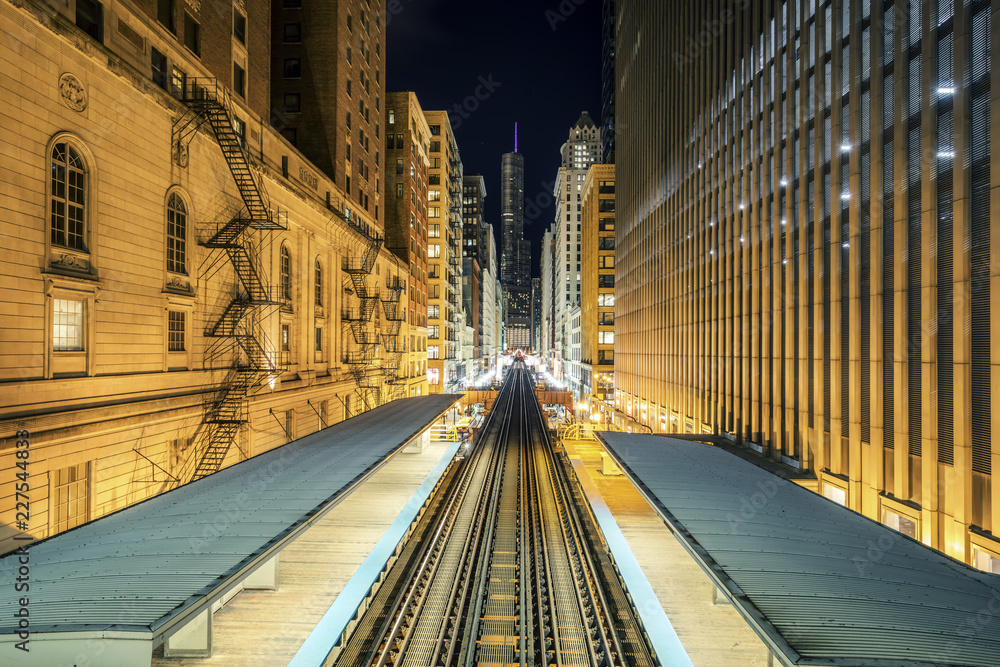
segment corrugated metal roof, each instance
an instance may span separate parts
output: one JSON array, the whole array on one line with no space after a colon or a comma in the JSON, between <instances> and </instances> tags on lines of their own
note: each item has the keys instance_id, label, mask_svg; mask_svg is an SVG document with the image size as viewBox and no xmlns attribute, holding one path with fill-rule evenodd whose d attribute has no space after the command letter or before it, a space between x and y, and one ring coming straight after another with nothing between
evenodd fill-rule
<instances>
[{"instance_id":1,"label":"corrugated metal roof","mask_svg":"<svg viewBox=\"0 0 1000 667\"><path fill-rule=\"evenodd\" d=\"M161 495L29 546L31 633L108 629L150 631L164 636L233 583L270 557L271 552L344 497L352 484L375 469L404 444L422 432L460 397L456 395L436 395L395 401ZM17 595L0 595L0 634L15 632ZM16 554L0 557L0 572L17 572Z\"/></svg>"},{"instance_id":2,"label":"corrugated metal roof","mask_svg":"<svg viewBox=\"0 0 1000 667\"><path fill-rule=\"evenodd\" d=\"M632 480L637 484L700 565L725 589L731 601L776 653L792 664L889 666L916 665L954 665L992 667L1000 664L1000 576L983 573L717 447L659 436L601 433L601 438Z\"/></svg>"}]
</instances>

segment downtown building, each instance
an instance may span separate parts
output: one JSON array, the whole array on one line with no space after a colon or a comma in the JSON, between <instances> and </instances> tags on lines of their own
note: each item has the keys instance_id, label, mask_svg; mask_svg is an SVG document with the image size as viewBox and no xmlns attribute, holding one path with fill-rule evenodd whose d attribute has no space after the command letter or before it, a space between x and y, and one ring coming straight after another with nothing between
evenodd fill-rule
<instances>
[{"instance_id":1,"label":"downtown building","mask_svg":"<svg viewBox=\"0 0 1000 667\"><path fill-rule=\"evenodd\" d=\"M600 418L609 419L614 411L615 267L615 166L610 164L597 164L589 169L583 186L583 240L581 292L581 399L590 405L591 413Z\"/></svg>"},{"instance_id":2,"label":"downtown building","mask_svg":"<svg viewBox=\"0 0 1000 667\"><path fill-rule=\"evenodd\" d=\"M582 237L583 221L583 187L590 166L601 163L601 131L587 111L583 111L574 125L570 127L567 140L560 148L561 162L553 187L553 197L556 203L554 220L548 231L553 242L554 254L552 258L552 320L554 348L552 355L552 364L555 377L565 381L571 391L580 396L582 389L582 375L579 354L571 354L571 348L574 344L573 324L574 308L581 306Z\"/></svg>"},{"instance_id":3,"label":"downtown building","mask_svg":"<svg viewBox=\"0 0 1000 667\"><path fill-rule=\"evenodd\" d=\"M484 217L484 202L486 195L485 178L480 174L465 174L463 178L462 208L463 228L462 251L462 305L466 320L473 329L473 358L477 359L484 354L484 312L483 283L486 264L487 241L484 236L487 232Z\"/></svg>"},{"instance_id":4,"label":"downtown building","mask_svg":"<svg viewBox=\"0 0 1000 667\"><path fill-rule=\"evenodd\" d=\"M991 168L990 134L993 84L992 2L839 1L741 4L738 11L722 3L618 3L616 41L630 46L616 60L617 223L615 401L626 425L661 432L715 433L811 477L813 490L963 561L991 571L1000 571L1000 494L991 481L1000 464L1000 402L991 399L1000 378L1000 339L996 340L1000 245L991 209L1000 174Z\"/></svg>"},{"instance_id":5,"label":"downtown building","mask_svg":"<svg viewBox=\"0 0 1000 667\"><path fill-rule=\"evenodd\" d=\"M430 134L428 152L430 162L428 193L428 314L427 370L429 390L433 393L449 393L459 379L464 376L464 355L461 349L460 340L464 334L465 320L461 294L463 221L462 216L463 167L448 114L444 111L427 111L425 115Z\"/></svg>"},{"instance_id":6,"label":"downtown building","mask_svg":"<svg viewBox=\"0 0 1000 667\"><path fill-rule=\"evenodd\" d=\"M531 344L531 287L530 242L523 238L524 207L524 155L514 152L503 154L501 166L501 224L502 234L501 279L503 287L503 309L504 349L511 348L529 349Z\"/></svg>"},{"instance_id":7,"label":"downtown building","mask_svg":"<svg viewBox=\"0 0 1000 667\"><path fill-rule=\"evenodd\" d=\"M205 476L390 400L395 394L388 369L400 362L385 350L403 331L399 320L384 313L395 308L408 267L384 249L377 148L363 139L380 136L379 114L345 116L345 109L378 108L384 75L384 14L362 1L334 2L322 28L274 14L268 3L250 2L224 6L161 2L135 9L93 2L4 4L0 53L7 71L24 75L3 78L8 102L0 112L9 131L0 135L4 165L1 233L8 240L0 267L4 284L0 330L0 428L7 443L18 429L31 432L32 513L27 527L16 531L14 485L2 493L0 551L10 550L13 537L45 538ZM272 117L273 89L300 86L300 113L317 111L336 148L339 169L313 161L293 145L297 124L292 97L283 120ZM281 50L308 48L337 62L354 48L353 65L317 72L305 86L292 68L271 69ZM17 469L14 448L0 449L0 469L12 480Z\"/></svg>"},{"instance_id":8,"label":"downtown building","mask_svg":"<svg viewBox=\"0 0 1000 667\"><path fill-rule=\"evenodd\" d=\"M428 281L429 215L430 127L415 92L387 92L385 114L385 144L384 179L386 192L390 193L385 208L385 245L408 267L406 287L400 305L407 332L402 344L403 352L409 353L409 363L401 366L397 374L404 386L403 396L416 396L428 393L427 357L428 353Z\"/></svg>"}]
</instances>

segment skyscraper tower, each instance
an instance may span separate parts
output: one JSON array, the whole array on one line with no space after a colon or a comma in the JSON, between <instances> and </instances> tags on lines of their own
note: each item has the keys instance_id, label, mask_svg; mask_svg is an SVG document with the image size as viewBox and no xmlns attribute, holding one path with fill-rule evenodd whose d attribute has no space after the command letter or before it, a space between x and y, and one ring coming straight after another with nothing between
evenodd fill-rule
<instances>
[{"instance_id":1,"label":"skyscraper tower","mask_svg":"<svg viewBox=\"0 0 1000 667\"><path fill-rule=\"evenodd\" d=\"M524 162L521 154L515 152L503 154L501 172L501 216L502 234L501 279L504 285L518 285L528 281L531 276L519 277L519 263L520 242L523 236L523 188Z\"/></svg>"},{"instance_id":2,"label":"skyscraper tower","mask_svg":"<svg viewBox=\"0 0 1000 667\"><path fill-rule=\"evenodd\" d=\"M603 7L602 34L602 126L603 162L609 164L614 164L615 160L615 0L604 0Z\"/></svg>"},{"instance_id":3,"label":"skyscraper tower","mask_svg":"<svg viewBox=\"0 0 1000 667\"><path fill-rule=\"evenodd\" d=\"M523 156L517 152L517 133L515 124L515 152L502 155L501 178L501 213L502 235L501 279L507 296L504 317L504 327L507 346L511 348L529 348L531 344L531 311L530 242L523 239L523 213L524 183Z\"/></svg>"}]
</instances>

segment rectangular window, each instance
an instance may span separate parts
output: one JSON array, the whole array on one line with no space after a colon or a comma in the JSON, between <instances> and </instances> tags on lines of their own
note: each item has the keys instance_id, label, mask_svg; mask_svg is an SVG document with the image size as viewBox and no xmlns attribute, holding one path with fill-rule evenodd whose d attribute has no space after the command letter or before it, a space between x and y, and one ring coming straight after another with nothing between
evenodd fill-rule
<instances>
[{"instance_id":1,"label":"rectangular window","mask_svg":"<svg viewBox=\"0 0 1000 667\"><path fill-rule=\"evenodd\" d=\"M441 197L441 190L429 190L428 195L429 201L440 201Z\"/></svg>"},{"instance_id":2,"label":"rectangular window","mask_svg":"<svg viewBox=\"0 0 1000 667\"><path fill-rule=\"evenodd\" d=\"M439 350L439 346L435 345L428 345L427 351L428 359L440 359Z\"/></svg>"},{"instance_id":3,"label":"rectangular window","mask_svg":"<svg viewBox=\"0 0 1000 667\"><path fill-rule=\"evenodd\" d=\"M285 23L283 29L283 39L284 43L301 43L301 23Z\"/></svg>"},{"instance_id":4,"label":"rectangular window","mask_svg":"<svg viewBox=\"0 0 1000 667\"><path fill-rule=\"evenodd\" d=\"M315 352L322 352L323 348L322 342L323 340L323 330L320 326L315 329Z\"/></svg>"},{"instance_id":5,"label":"rectangular window","mask_svg":"<svg viewBox=\"0 0 1000 667\"><path fill-rule=\"evenodd\" d=\"M440 224L430 224L429 227L428 236L431 238L440 238Z\"/></svg>"},{"instance_id":6,"label":"rectangular window","mask_svg":"<svg viewBox=\"0 0 1000 667\"><path fill-rule=\"evenodd\" d=\"M615 275L599 275L599 288L614 288Z\"/></svg>"},{"instance_id":7,"label":"rectangular window","mask_svg":"<svg viewBox=\"0 0 1000 667\"><path fill-rule=\"evenodd\" d=\"M404 174L404 167L403 160L404 159L400 158L396 160L396 174Z\"/></svg>"},{"instance_id":8,"label":"rectangular window","mask_svg":"<svg viewBox=\"0 0 1000 667\"><path fill-rule=\"evenodd\" d=\"M428 327L428 339L440 339L440 325L432 325Z\"/></svg>"},{"instance_id":9,"label":"rectangular window","mask_svg":"<svg viewBox=\"0 0 1000 667\"><path fill-rule=\"evenodd\" d=\"M301 109L300 97L300 93L286 93L284 96L284 113L299 113Z\"/></svg>"},{"instance_id":10,"label":"rectangular window","mask_svg":"<svg viewBox=\"0 0 1000 667\"><path fill-rule=\"evenodd\" d=\"M186 89L186 73L178 68L173 66L171 73L171 93L176 97L181 98L184 96Z\"/></svg>"},{"instance_id":11,"label":"rectangular window","mask_svg":"<svg viewBox=\"0 0 1000 667\"><path fill-rule=\"evenodd\" d=\"M89 517L89 462L54 471L54 484L51 491L53 517L51 517L52 533L61 532L86 522Z\"/></svg>"},{"instance_id":12,"label":"rectangular window","mask_svg":"<svg viewBox=\"0 0 1000 667\"><path fill-rule=\"evenodd\" d=\"M393 109L388 109L387 112L388 124L395 124L395 110Z\"/></svg>"},{"instance_id":13,"label":"rectangular window","mask_svg":"<svg viewBox=\"0 0 1000 667\"><path fill-rule=\"evenodd\" d=\"M440 218L440 207L429 207L428 218Z\"/></svg>"},{"instance_id":14,"label":"rectangular window","mask_svg":"<svg viewBox=\"0 0 1000 667\"><path fill-rule=\"evenodd\" d=\"M157 7L157 20L163 25L172 33L176 34L175 7L175 0L158 0Z\"/></svg>"},{"instance_id":15,"label":"rectangular window","mask_svg":"<svg viewBox=\"0 0 1000 667\"><path fill-rule=\"evenodd\" d=\"M430 152L435 153L440 152L441 148L440 147L440 141L431 141L430 144Z\"/></svg>"},{"instance_id":16,"label":"rectangular window","mask_svg":"<svg viewBox=\"0 0 1000 667\"><path fill-rule=\"evenodd\" d=\"M606 218L599 221L599 231L615 231L615 218Z\"/></svg>"},{"instance_id":17,"label":"rectangular window","mask_svg":"<svg viewBox=\"0 0 1000 667\"><path fill-rule=\"evenodd\" d=\"M598 334L598 344L614 344L614 331L599 331Z\"/></svg>"},{"instance_id":18,"label":"rectangular window","mask_svg":"<svg viewBox=\"0 0 1000 667\"><path fill-rule=\"evenodd\" d=\"M233 77L233 90L240 96L246 99L246 74L244 69L239 64L234 62Z\"/></svg>"},{"instance_id":19,"label":"rectangular window","mask_svg":"<svg viewBox=\"0 0 1000 667\"><path fill-rule=\"evenodd\" d=\"M76 5L76 13L75 22L78 27L98 42L103 42L103 4L94 0L77 0Z\"/></svg>"},{"instance_id":20,"label":"rectangular window","mask_svg":"<svg viewBox=\"0 0 1000 667\"><path fill-rule=\"evenodd\" d=\"M430 125L429 127L431 135L434 136L439 136L441 133L441 126L439 125Z\"/></svg>"},{"instance_id":21,"label":"rectangular window","mask_svg":"<svg viewBox=\"0 0 1000 667\"><path fill-rule=\"evenodd\" d=\"M168 71L167 56L154 47L151 47L151 74L153 83L163 89L167 88Z\"/></svg>"},{"instance_id":22,"label":"rectangular window","mask_svg":"<svg viewBox=\"0 0 1000 667\"><path fill-rule=\"evenodd\" d=\"M181 311L169 311L168 316L168 352L182 352L186 350L186 342L185 338L186 326L186 313Z\"/></svg>"},{"instance_id":23,"label":"rectangular window","mask_svg":"<svg viewBox=\"0 0 1000 667\"><path fill-rule=\"evenodd\" d=\"M885 525L914 539L918 539L916 528L916 522L910 518L885 508L883 508L883 512L882 523Z\"/></svg>"},{"instance_id":24,"label":"rectangular window","mask_svg":"<svg viewBox=\"0 0 1000 667\"><path fill-rule=\"evenodd\" d=\"M242 44L246 44L246 17L239 11L234 8L233 33L235 38Z\"/></svg>"},{"instance_id":25,"label":"rectangular window","mask_svg":"<svg viewBox=\"0 0 1000 667\"><path fill-rule=\"evenodd\" d=\"M184 44L195 55L200 56L200 25L189 13L185 12L184 29Z\"/></svg>"},{"instance_id":26,"label":"rectangular window","mask_svg":"<svg viewBox=\"0 0 1000 667\"><path fill-rule=\"evenodd\" d=\"M429 305L428 308L428 319L439 319L439 305Z\"/></svg>"},{"instance_id":27,"label":"rectangular window","mask_svg":"<svg viewBox=\"0 0 1000 667\"><path fill-rule=\"evenodd\" d=\"M441 248L440 244L428 244L428 258L440 258L440 248Z\"/></svg>"},{"instance_id":28,"label":"rectangular window","mask_svg":"<svg viewBox=\"0 0 1000 667\"><path fill-rule=\"evenodd\" d=\"M615 237L599 237L599 250L615 250Z\"/></svg>"},{"instance_id":29,"label":"rectangular window","mask_svg":"<svg viewBox=\"0 0 1000 667\"><path fill-rule=\"evenodd\" d=\"M601 256L599 259L599 268L613 269L615 265L615 259L614 255L609 255L605 256Z\"/></svg>"},{"instance_id":30,"label":"rectangular window","mask_svg":"<svg viewBox=\"0 0 1000 667\"><path fill-rule=\"evenodd\" d=\"M846 506L846 491L840 487L824 482L822 490L822 495L828 499L842 506Z\"/></svg>"},{"instance_id":31,"label":"rectangular window","mask_svg":"<svg viewBox=\"0 0 1000 667\"><path fill-rule=\"evenodd\" d=\"M291 349L290 332L291 324L281 324L281 345L282 361L286 364L290 363L290 351Z\"/></svg>"},{"instance_id":32,"label":"rectangular window","mask_svg":"<svg viewBox=\"0 0 1000 667\"><path fill-rule=\"evenodd\" d=\"M401 183L397 183L396 186L396 197L398 198L402 198L403 196L403 184Z\"/></svg>"},{"instance_id":33,"label":"rectangular window","mask_svg":"<svg viewBox=\"0 0 1000 667\"><path fill-rule=\"evenodd\" d=\"M84 305L82 301L65 299L53 299L53 351L84 351Z\"/></svg>"},{"instance_id":34,"label":"rectangular window","mask_svg":"<svg viewBox=\"0 0 1000 667\"><path fill-rule=\"evenodd\" d=\"M285 58L283 66L283 76L286 78L301 78L301 62L300 58Z\"/></svg>"}]
</instances>

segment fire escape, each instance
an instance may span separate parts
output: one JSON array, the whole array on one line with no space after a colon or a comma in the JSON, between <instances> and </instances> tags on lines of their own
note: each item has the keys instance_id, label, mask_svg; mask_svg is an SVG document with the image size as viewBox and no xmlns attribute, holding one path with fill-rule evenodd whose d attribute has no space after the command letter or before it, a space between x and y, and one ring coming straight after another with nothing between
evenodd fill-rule
<instances>
[{"instance_id":1,"label":"fire escape","mask_svg":"<svg viewBox=\"0 0 1000 667\"><path fill-rule=\"evenodd\" d=\"M402 296L405 291L405 284L398 276L392 277L387 276L387 283L388 299L381 299L386 322L382 329L381 334L385 355L383 366L383 378L386 385L386 402L405 397L406 388L405 375L401 368L402 363L403 343L400 336L401 326L405 316L405 306L402 300Z\"/></svg>"},{"instance_id":2,"label":"fire escape","mask_svg":"<svg viewBox=\"0 0 1000 667\"><path fill-rule=\"evenodd\" d=\"M174 123L172 141L175 161L186 166L187 139L204 124L208 124L218 143L237 187L243 206L229 222L216 223L214 234L202 244L207 248L223 250L237 279L232 298L220 316L207 327L206 336L219 339L221 354L230 361L224 378L206 402L207 445L198 458L191 481L205 477L220 469L243 424L248 421L248 398L255 388L278 375L284 369L276 351L263 330L262 323L268 311L281 305L286 296L277 289L268 286L260 255L272 232L287 229L279 214L271 209L260 168L247 152L241 126L237 127L228 90L214 79L190 78L182 91L176 91L188 110Z\"/></svg>"},{"instance_id":3,"label":"fire escape","mask_svg":"<svg viewBox=\"0 0 1000 667\"><path fill-rule=\"evenodd\" d=\"M343 258L342 269L348 275L350 288L358 299L359 306L355 308L345 307L342 312L342 323L350 330L357 348L348 352L345 360L354 379L362 402L368 410L382 403L382 374L374 365L379 343L379 334L368 325L379 302L379 287L369 288L367 278L374 267L383 239L350 217L344 216L345 223L364 238L364 249L360 258Z\"/></svg>"}]
</instances>

